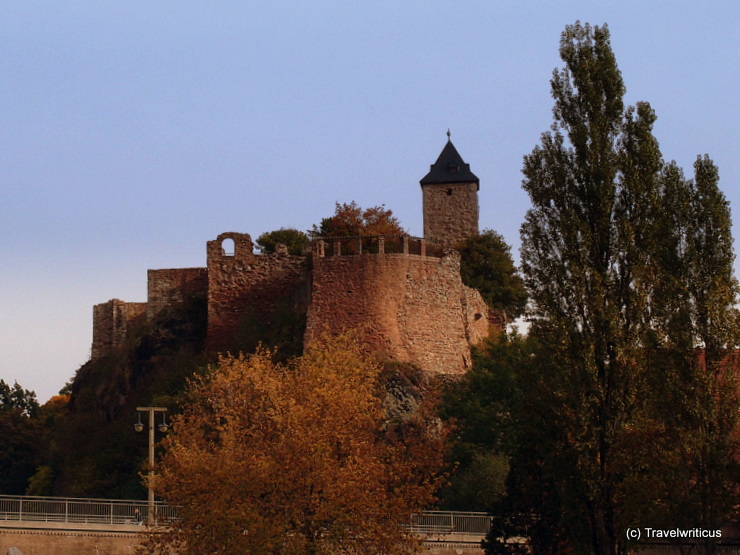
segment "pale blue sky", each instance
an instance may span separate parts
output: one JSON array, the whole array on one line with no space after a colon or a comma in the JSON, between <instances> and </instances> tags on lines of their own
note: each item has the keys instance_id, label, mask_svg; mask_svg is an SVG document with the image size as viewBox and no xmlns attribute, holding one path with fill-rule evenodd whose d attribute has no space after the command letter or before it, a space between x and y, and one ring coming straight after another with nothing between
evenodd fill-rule
<instances>
[{"instance_id":1,"label":"pale blue sky","mask_svg":"<svg viewBox=\"0 0 740 555\"><path fill-rule=\"evenodd\" d=\"M333 212L335 201L388 206L412 234L422 234L420 181L445 144L448 126L457 149L480 180L481 226L496 229L518 250L518 230L529 202L520 188L522 159L552 122L549 78L560 64L557 51L562 28L576 20L610 26L613 47L628 90L627 101L649 100L659 117L655 130L665 159L674 159L690 174L696 155L708 153L719 166L723 188L734 208L740 204L738 146L740 69L740 1L547 1L495 0L464 2L419 1L201 2L182 0L70 1L0 0L0 378L34 390L42 402L57 392L89 356L93 305L111 299L146 300L146 269L205 266L205 243L226 230L258 234L285 226L306 230Z\"/></svg>"}]
</instances>

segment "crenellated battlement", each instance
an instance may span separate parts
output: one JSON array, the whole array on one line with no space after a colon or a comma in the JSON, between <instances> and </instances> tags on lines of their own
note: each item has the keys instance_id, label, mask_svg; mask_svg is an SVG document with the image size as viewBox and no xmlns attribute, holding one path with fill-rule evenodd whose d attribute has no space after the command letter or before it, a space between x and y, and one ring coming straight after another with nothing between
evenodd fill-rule
<instances>
[{"instance_id":1,"label":"crenellated battlement","mask_svg":"<svg viewBox=\"0 0 740 555\"><path fill-rule=\"evenodd\" d=\"M311 250L313 256L321 258L325 257L370 254L398 254L436 257L440 258L445 255L445 248L441 241L427 239L405 235L359 235L357 236L329 237L321 237L313 239Z\"/></svg>"}]
</instances>

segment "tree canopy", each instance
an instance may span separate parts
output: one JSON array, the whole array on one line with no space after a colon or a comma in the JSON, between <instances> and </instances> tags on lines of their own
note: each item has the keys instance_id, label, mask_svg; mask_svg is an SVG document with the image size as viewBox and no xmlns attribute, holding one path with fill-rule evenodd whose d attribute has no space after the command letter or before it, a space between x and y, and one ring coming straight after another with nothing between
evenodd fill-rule
<instances>
[{"instance_id":1,"label":"tree canopy","mask_svg":"<svg viewBox=\"0 0 740 555\"><path fill-rule=\"evenodd\" d=\"M36 418L39 408L35 393L25 389L16 382L12 387L0 378L0 443L2 447L0 451L0 494L11 495L24 494L30 478L33 474L40 459L40 441L43 433L40 424Z\"/></svg>"},{"instance_id":2,"label":"tree canopy","mask_svg":"<svg viewBox=\"0 0 740 555\"><path fill-rule=\"evenodd\" d=\"M502 235L492 230L487 229L482 232L467 239L456 247L461 255L461 276L464 284L478 290L488 305L493 309L505 311L508 317L515 319L523 314L527 301L527 294L523 281L519 275L512 259L509 246L505 241Z\"/></svg>"},{"instance_id":3,"label":"tree canopy","mask_svg":"<svg viewBox=\"0 0 740 555\"><path fill-rule=\"evenodd\" d=\"M273 253L278 244L282 244L286 246L290 254L297 255L303 254L304 250L309 246L310 242L309 238L306 233L293 228L280 228L280 229L264 233L259 236L256 241L262 253L267 254Z\"/></svg>"},{"instance_id":4,"label":"tree canopy","mask_svg":"<svg viewBox=\"0 0 740 555\"><path fill-rule=\"evenodd\" d=\"M0 412L12 410L17 411L22 415L28 417L35 416L39 408L35 392L24 389L16 381L12 387L0 378Z\"/></svg>"},{"instance_id":5,"label":"tree canopy","mask_svg":"<svg viewBox=\"0 0 740 555\"><path fill-rule=\"evenodd\" d=\"M319 342L302 357L284 365L274 363L269 352L261 351L249 357L225 358L206 376L192 381L189 403L183 415L174 419L156 487L164 499L183 508L172 532L159 538L181 553L224 552L239 553L407 553L414 544L404 528L411 514L430 503L436 483L433 474L440 464L440 440L429 434L424 423L411 421L394 426L384 422L377 380L380 368L346 337Z\"/></svg>"},{"instance_id":6,"label":"tree canopy","mask_svg":"<svg viewBox=\"0 0 740 555\"><path fill-rule=\"evenodd\" d=\"M485 342L474 349L472 367L461 379L449 383L445 390L438 414L454 429L453 439L449 453L450 462L455 468L448 485L439 492L443 507L453 510L486 511L496 515L500 514L506 490L506 479L510 469L511 457L517 450L519 439L518 419L523 386L519 379L523 366L529 363L532 352L531 340L515 334L509 336L501 335L488 337Z\"/></svg>"},{"instance_id":7,"label":"tree canopy","mask_svg":"<svg viewBox=\"0 0 740 555\"><path fill-rule=\"evenodd\" d=\"M383 205L363 209L353 200L351 203L336 204L334 215L328 218L323 218L319 226L314 225L309 234L314 237L337 237L367 235L400 235L406 233L392 212Z\"/></svg>"}]
</instances>

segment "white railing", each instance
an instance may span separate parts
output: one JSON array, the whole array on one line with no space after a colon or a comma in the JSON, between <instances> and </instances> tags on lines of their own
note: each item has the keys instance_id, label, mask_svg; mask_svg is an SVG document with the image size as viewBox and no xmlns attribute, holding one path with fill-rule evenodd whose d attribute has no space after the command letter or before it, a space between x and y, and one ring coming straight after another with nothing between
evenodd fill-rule
<instances>
[{"instance_id":1,"label":"white railing","mask_svg":"<svg viewBox=\"0 0 740 555\"><path fill-rule=\"evenodd\" d=\"M35 522L49 522L79 524L131 524L148 523L153 525L166 524L177 517L175 509L161 503L155 503L153 514L149 515L149 505L146 501L91 499L0 495L0 524L4 521Z\"/></svg>"}]
</instances>

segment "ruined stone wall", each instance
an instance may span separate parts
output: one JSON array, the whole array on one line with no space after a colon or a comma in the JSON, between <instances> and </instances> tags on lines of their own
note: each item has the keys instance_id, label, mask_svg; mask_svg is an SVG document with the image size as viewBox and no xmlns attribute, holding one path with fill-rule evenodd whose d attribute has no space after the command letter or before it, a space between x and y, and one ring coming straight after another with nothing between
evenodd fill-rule
<instances>
[{"instance_id":1,"label":"ruined stone wall","mask_svg":"<svg viewBox=\"0 0 740 555\"><path fill-rule=\"evenodd\" d=\"M116 299L112 299L105 303L98 304L93 307L93 339L91 353L92 361L109 353L115 348L123 344L129 331L144 322L147 310L147 303L130 303Z\"/></svg>"},{"instance_id":2,"label":"ruined stone wall","mask_svg":"<svg viewBox=\"0 0 740 555\"><path fill-rule=\"evenodd\" d=\"M461 374L471 365L470 346L486 335L488 330L488 309L479 293L463 285L460 276L460 261L458 252L448 251L442 258L409 254L368 254L344 256L320 256L320 252L313 257L312 295L307 317L306 343L310 343L321 332L337 333L346 329L361 329L365 341L381 357L418 364L425 371L444 374Z\"/></svg>"},{"instance_id":3,"label":"ruined stone wall","mask_svg":"<svg viewBox=\"0 0 740 555\"><path fill-rule=\"evenodd\" d=\"M470 345L476 345L488 336L492 328L504 329L499 323L501 316L498 312L491 310L485 302L478 291L467 286L463 286L463 300L464 320L466 327L466 334Z\"/></svg>"},{"instance_id":4,"label":"ruined stone wall","mask_svg":"<svg viewBox=\"0 0 740 555\"><path fill-rule=\"evenodd\" d=\"M181 303L196 295L207 295L208 323L206 349L212 352L233 349L257 327L263 329L278 321L288 311L293 315L305 315L307 320L305 344L324 328L332 332L352 328L361 328L368 344L382 356L401 361L412 362L433 373L461 373L470 366L470 348L489 333L489 312L478 292L463 285L460 276L459 253L443 249L439 243L417 238L397 237L350 238L329 243L315 242L313 258L290 255L285 248L274 254L255 255L249 234L225 233L207 244L207 268L148 270L148 303L128 303L115 299L94 307L92 359L99 358L123 343L130 330L147 318L150 322L163 310Z\"/></svg>"},{"instance_id":5,"label":"ruined stone wall","mask_svg":"<svg viewBox=\"0 0 740 555\"><path fill-rule=\"evenodd\" d=\"M308 281L307 257L290 255L284 252L280 254L254 255L252 240L248 234L234 233L223 233L215 240L208 242L208 319L207 350L220 351L232 347L243 328L247 319L258 319L261 324L269 325L273 321L279 308L289 305L298 310L304 310L307 303L306 285ZM233 244L233 254L223 248L226 242Z\"/></svg>"},{"instance_id":6,"label":"ruined stone wall","mask_svg":"<svg viewBox=\"0 0 740 555\"><path fill-rule=\"evenodd\" d=\"M147 321L152 321L161 310L181 303L190 297L197 295L206 295L208 285L207 272L206 268L148 270L148 302L127 302L117 299L93 306L93 338L91 350L91 361L108 354L114 349L122 345L131 330Z\"/></svg>"},{"instance_id":7,"label":"ruined stone wall","mask_svg":"<svg viewBox=\"0 0 740 555\"><path fill-rule=\"evenodd\" d=\"M455 184L427 184L422 187L423 197L424 237L441 241L447 246L452 246L478 233L479 212L477 188L477 183L459 183Z\"/></svg>"},{"instance_id":8,"label":"ruined stone wall","mask_svg":"<svg viewBox=\"0 0 740 555\"><path fill-rule=\"evenodd\" d=\"M198 296L206 296L208 289L208 273L206 268L187 268L183 269L170 269L148 270L147 274L148 282L148 297L147 318L150 323L164 309L181 304L190 298Z\"/></svg>"}]
</instances>

